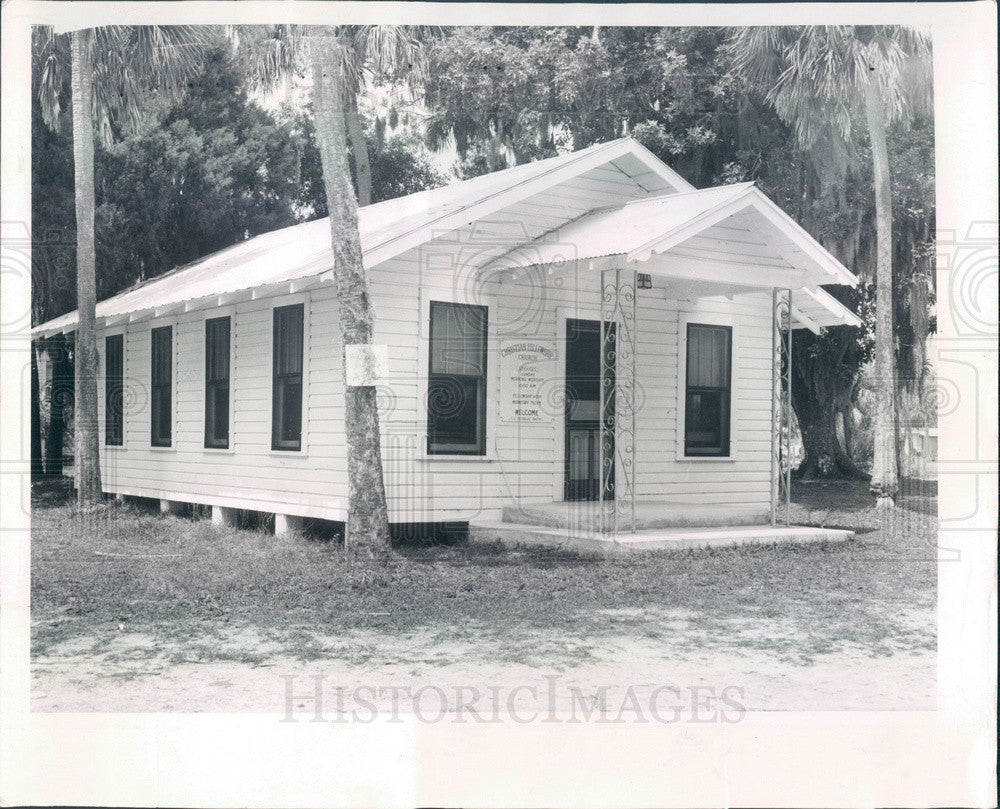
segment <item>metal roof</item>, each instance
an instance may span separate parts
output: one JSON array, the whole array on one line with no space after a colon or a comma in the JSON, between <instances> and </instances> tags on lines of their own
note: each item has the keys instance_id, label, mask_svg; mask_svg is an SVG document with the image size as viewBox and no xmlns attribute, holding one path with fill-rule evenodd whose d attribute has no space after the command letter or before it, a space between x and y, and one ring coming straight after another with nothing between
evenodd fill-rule
<instances>
[{"instance_id":1,"label":"metal roof","mask_svg":"<svg viewBox=\"0 0 1000 809\"><path fill-rule=\"evenodd\" d=\"M646 258L663 250L663 239L719 217L744 200L761 208L760 197L778 213L766 212L786 229L797 230L796 238L808 240L843 273L841 280L828 280L824 283L851 283L855 278L810 238L804 231L749 183L697 191L633 139L623 138L550 159L531 163L359 209L359 227L365 263L369 269L450 229L454 229L625 155L649 169L663 190L659 195L588 214L558 229L556 243L575 245L578 257L645 253ZM328 217L257 236L137 285L97 304L97 317L107 322L146 312L156 313L197 300L207 300L268 286L314 278L334 267ZM509 266L545 263L553 249L550 239L532 242L530 251L515 250L502 259ZM78 320L74 311L33 328L33 335L47 335L72 330ZM830 313L819 319L826 326Z\"/></svg>"},{"instance_id":2,"label":"metal roof","mask_svg":"<svg viewBox=\"0 0 1000 809\"><path fill-rule=\"evenodd\" d=\"M642 199L589 213L548 234L545 240L518 247L490 263L492 268L534 266L565 261L568 257L586 259L628 254L650 241L651 236L670 233L706 212L740 197L753 183L745 183Z\"/></svg>"},{"instance_id":3,"label":"metal roof","mask_svg":"<svg viewBox=\"0 0 1000 809\"><path fill-rule=\"evenodd\" d=\"M779 286L793 289L795 324L814 330L837 325L860 326L859 318L818 286L822 284L856 285L858 279L750 182L651 197L591 212L551 232L542 240L519 246L488 264L492 270L547 266L562 267L573 261L577 272L590 272L619 267L664 277L678 298L730 296ZM739 255L748 246L739 241L729 241L737 216L753 222L754 234L763 240L764 255ZM689 247L696 238L707 238L719 252L713 260L701 258Z\"/></svg>"},{"instance_id":4,"label":"metal roof","mask_svg":"<svg viewBox=\"0 0 1000 809\"><path fill-rule=\"evenodd\" d=\"M533 266L564 261L569 257L587 259L617 256L628 262L647 262L653 255L662 254L738 214L750 212L757 217L759 231L771 230L775 253L769 265L807 271L816 276L818 283L857 285L857 278L750 182L645 198L589 213L548 234L546 239L513 250L490 263L492 268Z\"/></svg>"},{"instance_id":5,"label":"metal roof","mask_svg":"<svg viewBox=\"0 0 1000 809\"><path fill-rule=\"evenodd\" d=\"M359 208L359 227L365 263L370 268L428 238L429 229L445 230L458 226L477 208L508 205L510 196L523 188L526 195L628 154L637 158L669 186L681 190L693 187L631 138L622 138L556 157L520 165L464 181ZM205 297L226 294L314 276L334 266L327 217L260 235L138 284L97 304L97 318L113 318ZM33 328L33 334L47 335L73 329L78 319L75 310Z\"/></svg>"}]
</instances>

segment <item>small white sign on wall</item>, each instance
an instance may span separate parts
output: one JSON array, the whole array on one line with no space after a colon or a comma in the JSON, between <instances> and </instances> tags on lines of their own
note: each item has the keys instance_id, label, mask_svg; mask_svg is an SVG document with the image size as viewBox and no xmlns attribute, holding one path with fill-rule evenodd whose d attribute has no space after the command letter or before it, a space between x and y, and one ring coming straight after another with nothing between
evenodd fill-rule
<instances>
[{"instance_id":1,"label":"small white sign on wall","mask_svg":"<svg viewBox=\"0 0 1000 809\"><path fill-rule=\"evenodd\" d=\"M556 354L554 346L524 339L509 339L500 342L500 373L499 410L500 420L504 422L542 422L550 420L554 415L552 398L556 369Z\"/></svg>"},{"instance_id":2,"label":"small white sign on wall","mask_svg":"<svg viewBox=\"0 0 1000 809\"><path fill-rule=\"evenodd\" d=\"M388 375L388 345L360 344L345 345L345 370L346 382L349 387L376 385Z\"/></svg>"}]
</instances>

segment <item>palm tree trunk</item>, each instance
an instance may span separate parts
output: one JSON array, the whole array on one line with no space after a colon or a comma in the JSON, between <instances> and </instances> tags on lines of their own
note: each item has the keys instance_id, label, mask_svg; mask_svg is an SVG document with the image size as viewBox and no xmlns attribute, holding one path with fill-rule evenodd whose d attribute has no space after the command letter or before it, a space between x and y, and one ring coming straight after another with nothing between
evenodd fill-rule
<instances>
[{"instance_id":1,"label":"palm tree trunk","mask_svg":"<svg viewBox=\"0 0 1000 809\"><path fill-rule=\"evenodd\" d=\"M877 80L873 75L864 85L864 98L873 158L876 224L876 321L875 340L876 412L874 422L874 452L871 489L881 507L892 505L898 492L898 454L896 420L896 383L893 320L892 211L889 165L885 129L884 106Z\"/></svg>"},{"instance_id":2,"label":"palm tree trunk","mask_svg":"<svg viewBox=\"0 0 1000 809\"><path fill-rule=\"evenodd\" d=\"M372 343L373 311L364 269L358 225L357 204L353 193L347 157L344 78L341 74L336 49L342 45L331 32L310 36L310 52L313 71L313 95L316 135L322 164L335 262L334 273L338 301L340 332L343 346ZM389 529L381 458L379 421L375 388L371 386L347 386L345 360L344 367L345 422L349 492L345 545L350 548L364 546L374 550L383 550L389 547Z\"/></svg>"},{"instance_id":3,"label":"palm tree trunk","mask_svg":"<svg viewBox=\"0 0 1000 809\"><path fill-rule=\"evenodd\" d=\"M98 503L102 498L99 452L98 411L98 359L96 339L96 287L94 221L95 212L93 127L92 116L93 67L90 43L91 31L75 31L71 35L73 139L77 240L77 290L78 324L76 333L75 380L75 455L77 498L79 505Z\"/></svg>"},{"instance_id":4,"label":"palm tree trunk","mask_svg":"<svg viewBox=\"0 0 1000 809\"><path fill-rule=\"evenodd\" d=\"M358 206L363 207L369 205L371 201L372 179L372 172L364 133L357 107L356 98L346 98L346 122L347 130L355 165L356 185Z\"/></svg>"}]
</instances>

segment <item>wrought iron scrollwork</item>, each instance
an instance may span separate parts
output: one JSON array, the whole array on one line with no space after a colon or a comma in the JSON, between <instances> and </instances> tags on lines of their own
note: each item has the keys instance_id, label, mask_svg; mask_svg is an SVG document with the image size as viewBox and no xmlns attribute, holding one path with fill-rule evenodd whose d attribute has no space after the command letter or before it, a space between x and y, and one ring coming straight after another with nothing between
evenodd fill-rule
<instances>
[{"instance_id":1,"label":"wrought iron scrollwork","mask_svg":"<svg viewBox=\"0 0 1000 809\"><path fill-rule=\"evenodd\" d=\"M606 534L615 534L626 527L631 531L635 530L636 348L637 342L636 297L636 273L617 269L601 271L601 288L600 440L599 447L600 488L598 505L601 531Z\"/></svg>"},{"instance_id":2,"label":"wrought iron scrollwork","mask_svg":"<svg viewBox=\"0 0 1000 809\"><path fill-rule=\"evenodd\" d=\"M772 293L772 344L771 447L771 481L770 510L771 524L776 526L779 505L783 498L785 505L785 523L790 525L791 443L792 421L791 394L792 346L792 289L780 290L775 288Z\"/></svg>"}]
</instances>

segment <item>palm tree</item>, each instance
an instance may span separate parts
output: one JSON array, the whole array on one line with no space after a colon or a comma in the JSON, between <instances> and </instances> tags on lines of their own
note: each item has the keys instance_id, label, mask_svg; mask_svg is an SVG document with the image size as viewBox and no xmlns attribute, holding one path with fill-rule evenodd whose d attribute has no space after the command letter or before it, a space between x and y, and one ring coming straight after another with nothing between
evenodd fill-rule
<instances>
[{"instance_id":1,"label":"palm tree","mask_svg":"<svg viewBox=\"0 0 1000 809\"><path fill-rule=\"evenodd\" d=\"M373 316L358 228L358 206L370 201L371 179L367 150L357 116L357 98L367 69L376 75L404 71L411 82L419 73L421 51L413 29L393 26L329 26L268 28L244 26L231 30L232 39L252 81L261 89L272 86L302 66L311 68L316 140L321 159L328 206L342 346L372 344ZM345 546L383 552L389 545L388 516L381 457L378 408L374 386L348 386L344 358L345 424L349 489ZM354 193L347 156L349 138L353 147L358 179L358 197ZM272 57L280 51L282 59Z\"/></svg>"},{"instance_id":2,"label":"palm tree","mask_svg":"<svg viewBox=\"0 0 1000 809\"><path fill-rule=\"evenodd\" d=\"M871 488L879 506L892 505L898 492L899 468L893 311L892 222L891 178L886 137L886 125L905 116L914 100L914 88L929 88L929 82L913 82L913 74L927 69L930 42L922 33L894 26L801 26L797 27L736 29L730 41L736 72L767 90L767 98L783 121L792 126L800 145L808 151L820 144L839 161L846 161L852 132L861 106L871 150L874 181L876 232L876 303L875 366L877 379L874 458Z\"/></svg>"},{"instance_id":3,"label":"palm tree","mask_svg":"<svg viewBox=\"0 0 1000 809\"><path fill-rule=\"evenodd\" d=\"M198 47L206 36L201 29L188 26L104 27L71 31L69 38L77 247L77 287L78 321L75 338L75 450L77 497L80 506L101 502L102 494L99 454L98 399L98 358L96 336L96 291L94 145L96 117L97 135L105 145L112 143L115 127L125 129L138 127L143 119L143 104L152 93L168 99L181 93L186 79L197 70ZM67 68L65 42L50 29L45 29L42 44L46 54L39 97L44 122L55 130L61 123L62 76Z\"/></svg>"}]
</instances>

